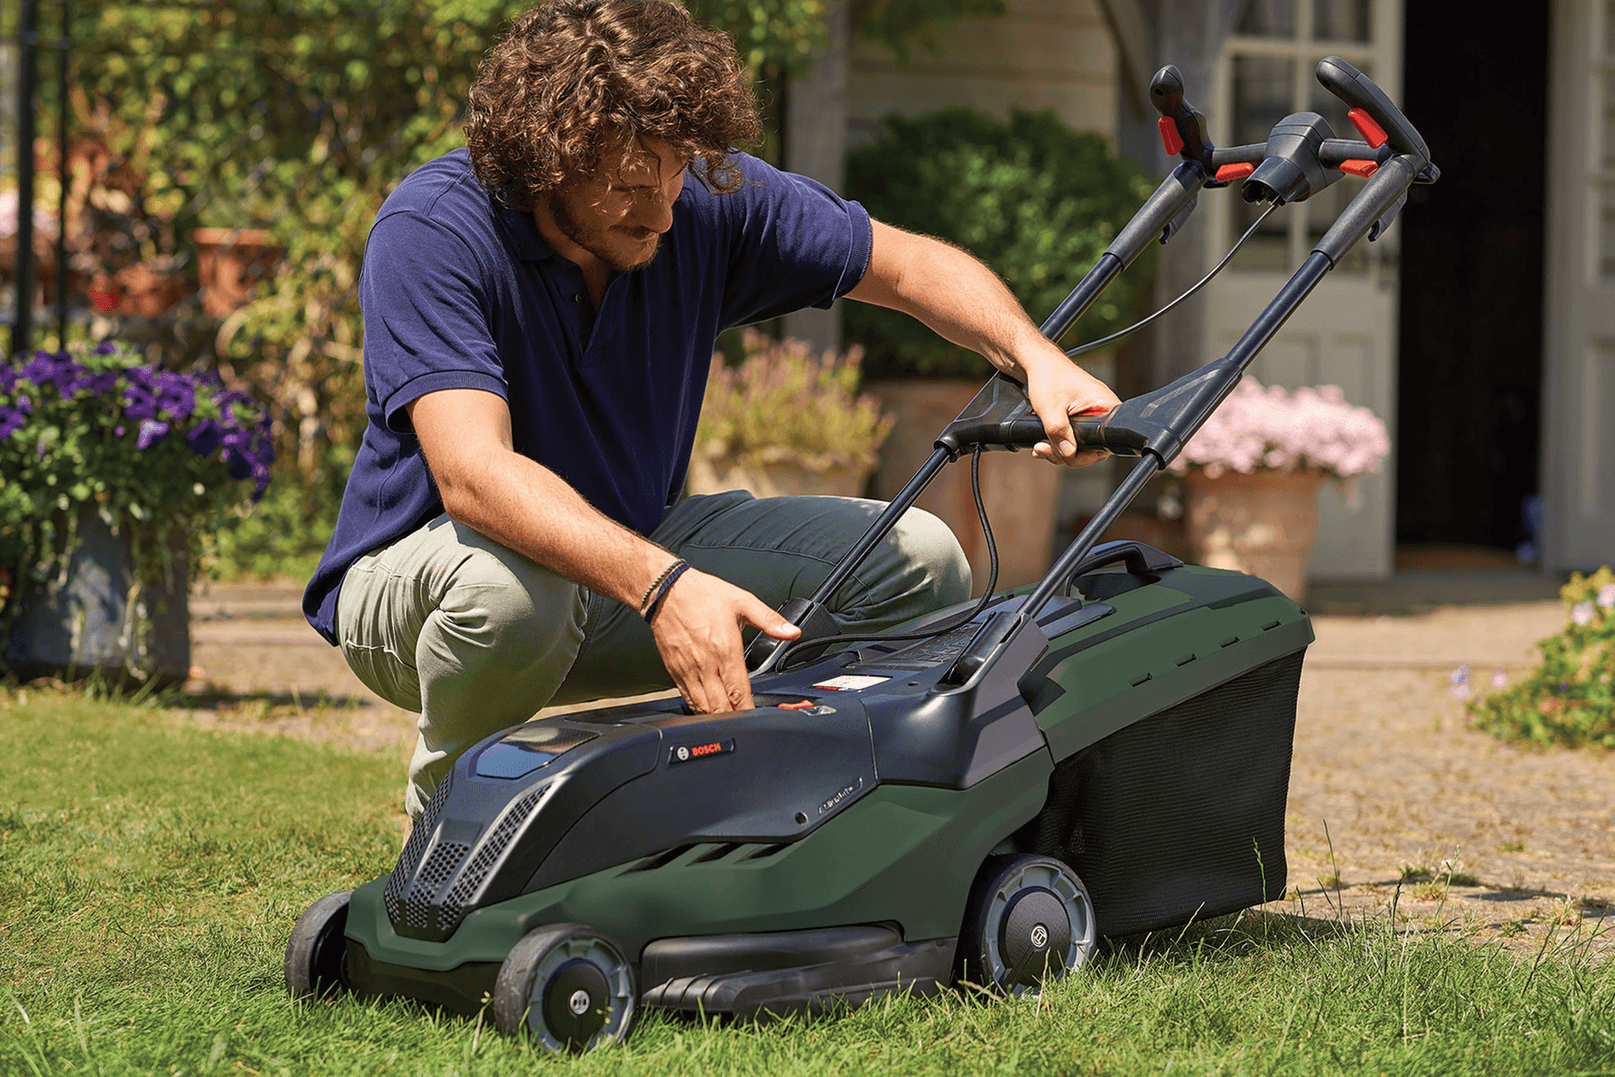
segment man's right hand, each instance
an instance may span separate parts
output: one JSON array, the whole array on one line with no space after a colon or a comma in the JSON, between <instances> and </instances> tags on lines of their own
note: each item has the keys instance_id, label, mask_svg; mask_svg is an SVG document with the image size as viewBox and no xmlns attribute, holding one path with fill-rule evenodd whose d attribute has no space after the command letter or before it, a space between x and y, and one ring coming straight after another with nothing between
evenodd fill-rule
<instances>
[{"instance_id":1,"label":"man's right hand","mask_svg":"<svg viewBox=\"0 0 1615 1077\"><path fill-rule=\"evenodd\" d=\"M718 713L752 708L753 698L744 659L741 628L750 625L779 640L798 639L801 630L746 590L692 568L685 571L669 589L651 617L652 632L663 662L687 704L697 713Z\"/></svg>"}]
</instances>

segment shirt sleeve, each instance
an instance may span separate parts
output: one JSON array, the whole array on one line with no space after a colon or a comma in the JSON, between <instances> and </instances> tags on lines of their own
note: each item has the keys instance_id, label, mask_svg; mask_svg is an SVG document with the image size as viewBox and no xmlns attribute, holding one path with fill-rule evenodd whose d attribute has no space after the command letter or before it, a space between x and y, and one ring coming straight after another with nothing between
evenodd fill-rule
<instances>
[{"instance_id":1,"label":"shirt sleeve","mask_svg":"<svg viewBox=\"0 0 1615 1077\"><path fill-rule=\"evenodd\" d=\"M726 280L723 325L740 325L776 317L808 306L826 308L860 282L868 266L872 242L869 214L858 202L843 199L814 179L779 170L757 159L741 155L739 162L746 181L738 191L716 198L728 220L730 243L729 272Z\"/></svg>"},{"instance_id":2,"label":"shirt sleeve","mask_svg":"<svg viewBox=\"0 0 1615 1077\"><path fill-rule=\"evenodd\" d=\"M377 221L368 240L359 290L365 327L364 362L368 388L383 410L388 428L401 433L411 430L404 406L432 391L461 388L486 390L508 400L506 380L492 331L493 283L466 240L441 224L410 210L388 214Z\"/></svg>"}]
</instances>

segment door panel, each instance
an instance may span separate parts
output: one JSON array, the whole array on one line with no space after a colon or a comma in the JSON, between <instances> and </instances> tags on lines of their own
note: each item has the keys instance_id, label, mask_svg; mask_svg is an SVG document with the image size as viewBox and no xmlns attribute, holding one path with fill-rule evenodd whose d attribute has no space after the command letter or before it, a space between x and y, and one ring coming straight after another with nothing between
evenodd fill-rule
<instances>
[{"instance_id":1,"label":"door panel","mask_svg":"<svg viewBox=\"0 0 1615 1077\"><path fill-rule=\"evenodd\" d=\"M1209 121L1213 141L1232 144L1264 141L1269 128L1286 114L1309 109L1325 115L1339 137L1359 137L1346 119L1344 106L1318 85L1312 71L1322 56L1337 54L1366 72L1395 100L1400 96L1402 0L1253 0L1218 62ZM1315 290L1305 305L1254 361L1247 376L1289 388L1337 384L1349 402L1369 408L1393 430L1398 229L1394 227L1375 244L1361 244ZM1314 243L1361 184L1348 177L1306 202L1280 208L1208 289L1207 341L1224 353L1300 265ZM1327 487L1320 500L1321 520L1309 575L1319 579L1374 578L1389 575L1393 564L1393 460L1387 458L1376 475L1366 476L1344 495ZM1259 213L1234 194L1211 192L1200 201L1212 222L1212 260L1233 244Z\"/></svg>"},{"instance_id":2,"label":"door panel","mask_svg":"<svg viewBox=\"0 0 1615 1077\"><path fill-rule=\"evenodd\" d=\"M1559 0L1552 9L1550 173L1547 268L1546 383L1543 444L1545 507L1544 566L1550 569L1588 569L1615 561L1615 437L1611 431L1615 410L1615 0Z\"/></svg>"}]
</instances>

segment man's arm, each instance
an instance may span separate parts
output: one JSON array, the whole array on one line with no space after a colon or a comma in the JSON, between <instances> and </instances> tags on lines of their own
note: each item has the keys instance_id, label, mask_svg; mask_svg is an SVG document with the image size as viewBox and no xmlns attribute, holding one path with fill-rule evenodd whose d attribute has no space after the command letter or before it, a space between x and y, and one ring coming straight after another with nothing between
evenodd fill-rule
<instances>
[{"instance_id":1,"label":"man's arm","mask_svg":"<svg viewBox=\"0 0 1615 1077\"><path fill-rule=\"evenodd\" d=\"M646 589L674 562L676 556L600 513L553 471L514 451L508 405L499 395L476 389L448 389L427 394L405 406L449 516L566 578L638 610ZM681 693L697 712L714 713L751 707L752 698L741 646L741 627L747 623L779 639L794 639L800 632L752 594L717 578L690 568L667 593L650 625L660 653Z\"/></svg>"},{"instance_id":2,"label":"man's arm","mask_svg":"<svg viewBox=\"0 0 1615 1077\"><path fill-rule=\"evenodd\" d=\"M1113 392L1066 357L1061 349L1044 337L997 275L967 252L940 241L872 221L872 249L868 267L860 283L846 293L846 297L909 313L949 341L982 354L1000 370L1024 382L1033 408L1050 438L1034 448L1034 455L1078 467L1104 459L1103 451L1078 449L1069 418L1088 410L1108 410L1120 403Z\"/></svg>"}]
</instances>

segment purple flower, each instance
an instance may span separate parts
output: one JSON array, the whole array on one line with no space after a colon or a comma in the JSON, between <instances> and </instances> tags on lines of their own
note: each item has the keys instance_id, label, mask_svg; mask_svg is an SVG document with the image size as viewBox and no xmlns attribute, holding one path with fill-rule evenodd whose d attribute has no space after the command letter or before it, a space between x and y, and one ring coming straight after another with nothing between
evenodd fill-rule
<instances>
[{"instance_id":1,"label":"purple flower","mask_svg":"<svg viewBox=\"0 0 1615 1077\"><path fill-rule=\"evenodd\" d=\"M252 461L246 454L233 447L226 447L223 453L223 458L227 466L230 477L235 480L243 480L252 476Z\"/></svg>"},{"instance_id":2,"label":"purple flower","mask_svg":"<svg viewBox=\"0 0 1615 1077\"><path fill-rule=\"evenodd\" d=\"M1449 678L1451 686L1450 691L1454 698L1461 700L1467 700L1471 693L1468 664L1463 664L1454 671Z\"/></svg>"},{"instance_id":3,"label":"purple flower","mask_svg":"<svg viewBox=\"0 0 1615 1077\"><path fill-rule=\"evenodd\" d=\"M137 448L144 450L161 441L170 428L168 423L150 419L142 420L137 439Z\"/></svg>"},{"instance_id":4,"label":"purple flower","mask_svg":"<svg viewBox=\"0 0 1615 1077\"><path fill-rule=\"evenodd\" d=\"M16 369L8 365L0 365L0 393L11 393L19 376Z\"/></svg>"},{"instance_id":5,"label":"purple flower","mask_svg":"<svg viewBox=\"0 0 1615 1077\"><path fill-rule=\"evenodd\" d=\"M197 455L205 458L211 456L218 448L223 439L223 432L217 421L212 419L205 419L185 435L186 445Z\"/></svg>"},{"instance_id":6,"label":"purple flower","mask_svg":"<svg viewBox=\"0 0 1615 1077\"><path fill-rule=\"evenodd\" d=\"M25 415L19 409L10 407L0 406L0 441L7 439L24 425Z\"/></svg>"},{"instance_id":7,"label":"purple flower","mask_svg":"<svg viewBox=\"0 0 1615 1077\"><path fill-rule=\"evenodd\" d=\"M1594 619L1595 611L1593 603L1584 601L1573 607L1570 617L1572 622L1579 627L1585 627Z\"/></svg>"},{"instance_id":8,"label":"purple flower","mask_svg":"<svg viewBox=\"0 0 1615 1077\"><path fill-rule=\"evenodd\" d=\"M116 346L111 340L104 340L93 350L93 354L100 356L104 356L112 354L116 351Z\"/></svg>"},{"instance_id":9,"label":"purple flower","mask_svg":"<svg viewBox=\"0 0 1615 1077\"><path fill-rule=\"evenodd\" d=\"M120 438L124 435L126 431L124 425L119 425L114 428L114 435Z\"/></svg>"}]
</instances>

